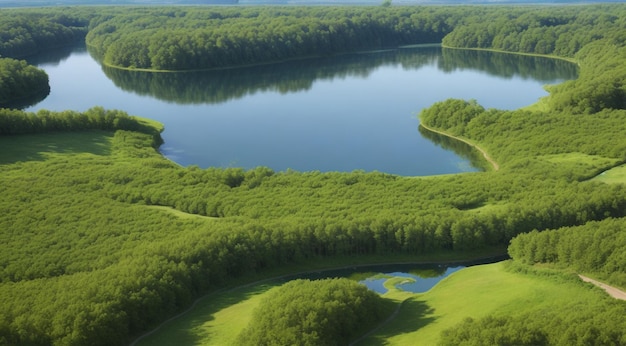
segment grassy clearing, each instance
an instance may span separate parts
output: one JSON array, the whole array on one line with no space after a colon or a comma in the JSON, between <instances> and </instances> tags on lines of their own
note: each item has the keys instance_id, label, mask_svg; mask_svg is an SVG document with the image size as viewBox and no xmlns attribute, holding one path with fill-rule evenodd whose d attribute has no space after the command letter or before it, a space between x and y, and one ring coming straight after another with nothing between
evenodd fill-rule
<instances>
[{"instance_id":1,"label":"grassy clearing","mask_svg":"<svg viewBox=\"0 0 626 346\"><path fill-rule=\"evenodd\" d=\"M279 285L279 283L261 283L208 296L182 319L174 320L158 333L152 335L140 341L136 345L233 345L237 336L248 324L253 311L262 300L264 294L271 288Z\"/></svg>"},{"instance_id":2,"label":"grassy clearing","mask_svg":"<svg viewBox=\"0 0 626 346\"><path fill-rule=\"evenodd\" d=\"M490 203L474 208L466 209L463 211L467 212L479 214L484 213L491 213L506 209L506 207L510 204L506 203Z\"/></svg>"},{"instance_id":3,"label":"grassy clearing","mask_svg":"<svg viewBox=\"0 0 626 346\"><path fill-rule=\"evenodd\" d=\"M546 155L539 157L542 159L552 163L567 166L577 167L597 171L615 165L618 161L617 159L607 158L602 156L579 153L566 153L562 154Z\"/></svg>"},{"instance_id":4,"label":"grassy clearing","mask_svg":"<svg viewBox=\"0 0 626 346\"><path fill-rule=\"evenodd\" d=\"M406 301L397 317L358 345L436 345L441 332L457 324L467 317L479 318L492 314L512 315L532 309L540 309L562 303L591 301L597 299L598 292L587 290L578 286L556 282L528 275L508 272L503 269L503 263L470 267L457 272L442 281L427 293L413 295Z\"/></svg>"},{"instance_id":5,"label":"grassy clearing","mask_svg":"<svg viewBox=\"0 0 626 346\"><path fill-rule=\"evenodd\" d=\"M42 161L58 154L79 154L110 155L113 138L113 132L97 131L46 133L39 134L12 136L0 136L0 164L8 164L22 161Z\"/></svg>"},{"instance_id":6,"label":"grassy clearing","mask_svg":"<svg viewBox=\"0 0 626 346\"><path fill-rule=\"evenodd\" d=\"M592 301L598 298L600 292L585 289L579 286L530 275L509 272L505 270L503 262L466 268L441 281L437 286L428 292L420 294L414 294L396 289L395 285L406 279L396 277L388 279L384 286L390 290L383 296L402 305L397 316L377 329L369 336L358 342L357 345L432 345L437 344L441 332L459 323L466 317L479 318L489 315L513 315L535 309L545 309L555 305L576 302ZM171 323L157 333L141 341L138 345L170 345L175 343L181 345L232 345L237 335L248 324L251 313L263 298L264 293L279 283L260 283L245 287L209 296L187 315Z\"/></svg>"},{"instance_id":7,"label":"grassy clearing","mask_svg":"<svg viewBox=\"0 0 626 346\"><path fill-rule=\"evenodd\" d=\"M602 172L620 163L618 159L605 157L596 155L590 155L582 153L572 152L574 153L568 153L548 155L539 156L538 158L553 165L558 165L564 172L568 172L571 179L582 180L592 179Z\"/></svg>"},{"instance_id":8,"label":"grassy clearing","mask_svg":"<svg viewBox=\"0 0 626 346\"><path fill-rule=\"evenodd\" d=\"M163 211L171 214L176 216L180 218L188 219L192 219L196 218L201 219L212 219L216 220L220 219L217 217L213 217L187 213L167 206L163 206L149 205L151 206L146 206L147 208L152 209Z\"/></svg>"},{"instance_id":9,"label":"grassy clearing","mask_svg":"<svg viewBox=\"0 0 626 346\"><path fill-rule=\"evenodd\" d=\"M626 165L620 165L622 166L615 167L602 173L597 176L593 178L593 180L600 181L605 183L614 184L626 184Z\"/></svg>"}]
</instances>

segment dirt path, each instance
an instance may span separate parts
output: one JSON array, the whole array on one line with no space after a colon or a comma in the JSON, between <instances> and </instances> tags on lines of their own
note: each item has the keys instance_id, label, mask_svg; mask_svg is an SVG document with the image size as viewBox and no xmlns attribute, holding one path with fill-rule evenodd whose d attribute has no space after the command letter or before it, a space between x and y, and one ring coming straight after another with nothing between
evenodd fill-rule
<instances>
[{"instance_id":1,"label":"dirt path","mask_svg":"<svg viewBox=\"0 0 626 346\"><path fill-rule=\"evenodd\" d=\"M434 129L425 125L420 123L420 126L429 131L443 135L465 143L478 150L483 156L492 166L495 172L499 170L499 166L497 162L491 158L487 152L483 149L477 145L473 143L468 140L458 137L452 135L442 131Z\"/></svg>"},{"instance_id":2,"label":"dirt path","mask_svg":"<svg viewBox=\"0 0 626 346\"><path fill-rule=\"evenodd\" d=\"M611 296L617 299L624 300L626 300L626 292L625 292L614 287L610 286L598 281L582 275L578 275L583 281L592 283L593 284L603 289Z\"/></svg>"}]
</instances>

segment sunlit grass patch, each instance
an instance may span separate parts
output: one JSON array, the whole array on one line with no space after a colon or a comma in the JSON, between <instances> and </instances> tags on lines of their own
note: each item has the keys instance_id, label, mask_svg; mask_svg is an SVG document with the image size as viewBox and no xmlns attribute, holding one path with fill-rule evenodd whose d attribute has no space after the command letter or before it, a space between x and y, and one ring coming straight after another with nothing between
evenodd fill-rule
<instances>
[{"instance_id":1,"label":"sunlit grass patch","mask_svg":"<svg viewBox=\"0 0 626 346\"><path fill-rule=\"evenodd\" d=\"M575 153L564 153L562 154L544 155L540 157L545 160L553 163L574 164L583 164L595 167L604 167L609 166L613 164L618 161L617 159L607 158L602 156L573 152Z\"/></svg>"},{"instance_id":2,"label":"sunlit grass patch","mask_svg":"<svg viewBox=\"0 0 626 346\"><path fill-rule=\"evenodd\" d=\"M565 153L561 154L545 155L538 157L543 160L558 165L572 174L577 176L586 177L591 177L608 168L613 166L619 162L620 160L596 155L590 155L582 153Z\"/></svg>"},{"instance_id":3,"label":"sunlit grass patch","mask_svg":"<svg viewBox=\"0 0 626 346\"><path fill-rule=\"evenodd\" d=\"M488 203L483 205L482 205L475 208L465 209L463 210L465 211L479 214L484 213L490 213L495 212L506 209L508 205L508 203Z\"/></svg>"},{"instance_id":4,"label":"sunlit grass patch","mask_svg":"<svg viewBox=\"0 0 626 346\"><path fill-rule=\"evenodd\" d=\"M190 218L211 219L215 219L216 220L220 218L188 213L175 209L171 207L165 206L149 205L151 206L145 206L148 208L163 211L171 214L176 216L180 218L185 218L189 219Z\"/></svg>"},{"instance_id":5,"label":"sunlit grass patch","mask_svg":"<svg viewBox=\"0 0 626 346\"><path fill-rule=\"evenodd\" d=\"M626 184L626 165L622 165L608 170L603 172L594 178L592 179L594 180L612 184L616 184L618 183L622 184Z\"/></svg>"},{"instance_id":6,"label":"sunlit grass patch","mask_svg":"<svg viewBox=\"0 0 626 346\"><path fill-rule=\"evenodd\" d=\"M271 288L279 285L278 283L270 284L265 283L248 286L208 296L198 302L197 306L182 318L173 321L165 326L157 333L143 339L136 345L149 345L153 346L178 344L179 345L232 345L241 331L248 325L254 309L262 301L263 297Z\"/></svg>"},{"instance_id":7,"label":"sunlit grass patch","mask_svg":"<svg viewBox=\"0 0 626 346\"><path fill-rule=\"evenodd\" d=\"M479 318L491 315L513 315L535 309L539 310L574 302L594 301L598 296L598 292L588 290L583 287L534 276L506 271L502 262L493 264L470 267L459 271L446 278L428 292L414 295L405 301L397 317L358 345L436 345L439 340L441 332L456 325L468 317Z\"/></svg>"}]
</instances>

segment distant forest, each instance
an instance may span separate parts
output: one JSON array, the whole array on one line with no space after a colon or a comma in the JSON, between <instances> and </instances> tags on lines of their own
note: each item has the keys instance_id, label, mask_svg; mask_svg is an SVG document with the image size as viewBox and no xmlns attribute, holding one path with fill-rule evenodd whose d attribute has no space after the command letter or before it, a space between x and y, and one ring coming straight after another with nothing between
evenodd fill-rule
<instances>
[{"instance_id":1,"label":"distant forest","mask_svg":"<svg viewBox=\"0 0 626 346\"><path fill-rule=\"evenodd\" d=\"M382 0L341 0L337 1L333 0L55 0L0 0L0 7L37 7L60 6L87 5L138 5L142 6L151 5L381 5L385 2ZM575 4L580 4L620 2L620 0L534 0L530 1L518 0L500 0L496 2L487 0L394 0L392 4L405 5L423 5L427 4L431 5L454 4L458 5L485 4Z\"/></svg>"}]
</instances>

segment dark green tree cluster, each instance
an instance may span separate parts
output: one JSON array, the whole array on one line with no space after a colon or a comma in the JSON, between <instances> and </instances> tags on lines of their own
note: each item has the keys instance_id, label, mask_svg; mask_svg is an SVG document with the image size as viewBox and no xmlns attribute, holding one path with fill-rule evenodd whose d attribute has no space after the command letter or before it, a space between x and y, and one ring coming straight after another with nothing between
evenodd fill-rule
<instances>
[{"instance_id":1,"label":"dark green tree cluster","mask_svg":"<svg viewBox=\"0 0 626 346\"><path fill-rule=\"evenodd\" d=\"M315 281L305 280L295 280L273 289L255 310L251 321L238 337L237 345L346 345L378 324L390 313L393 303L387 302L377 294L369 290L365 286L348 279L328 279Z\"/></svg>"},{"instance_id":2,"label":"dark green tree cluster","mask_svg":"<svg viewBox=\"0 0 626 346\"><path fill-rule=\"evenodd\" d=\"M548 89L551 94L549 105L553 110L576 114L591 114L610 109L626 109L626 71L623 62L626 57L626 39L624 40L601 40L588 45L579 51L576 57L583 69L579 78L556 86L552 86Z\"/></svg>"},{"instance_id":3,"label":"dark green tree cluster","mask_svg":"<svg viewBox=\"0 0 626 346\"><path fill-rule=\"evenodd\" d=\"M89 18L89 11L75 10L68 11L63 9L27 10L4 10L0 12L0 57L10 57L14 58L30 56L50 49L75 44L83 40L88 30Z\"/></svg>"},{"instance_id":4,"label":"dark green tree cluster","mask_svg":"<svg viewBox=\"0 0 626 346\"><path fill-rule=\"evenodd\" d=\"M600 303L590 304L572 304L568 306L554 306L552 310L526 313L521 316L491 316L476 320L469 318L459 325L443 332L439 345L461 346L478 345L508 345L512 346L525 345L529 346L566 345L623 345L626 341L626 325L622 316L626 313L626 304L604 300Z\"/></svg>"},{"instance_id":5,"label":"dark green tree cluster","mask_svg":"<svg viewBox=\"0 0 626 346\"><path fill-rule=\"evenodd\" d=\"M420 117L421 122L435 128L442 128L451 133L462 136L465 134L467 125L477 116L486 110L474 100L469 101L454 99L450 99L443 102L438 102L421 112Z\"/></svg>"},{"instance_id":6,"label":"dark green tree cluster","mask_svg":"<svg viewBox=\"0 0 626 346\"><path fill-rule=\"evenodd\" d=\"M585 45L603 38L611 39L624 40L623 34L626 23L624 19L624 7L619 5L599 5L581 8L573 6L565 6L550 8L543 7L527 8L508 8L504 11L494 10L486 11L479 16L471 16L467 18L462 26L456 26L452 32L443 39L443 44L447 46L469 48L483 48L514 52L545 54L551 54L563 57L572 57Z\"/></svg>"},{"instance_id":7,"label":"dark green tree cluster","mask_svg":"<svg viewBox=\"0 0 626 346\"><path fill-rule=\"evenodd\" d=\"M94 27L87 36L87 42L97 56L101 57L105 64L121 67L163 70L180 70L216 68L273 62L297 58L335 54L358 50L385 47L393 47L403 44L428 43L439 42L451 29L460 12L452 17L439 8L420 8L408 7L381 9L369 7L293 7L273 8L180 9L156 9L119 13L110 19L94 21Z\"/></svg>"},{"instance_id":8,"label":"dark green tree cluster","mask_svg":"<svg viewBox=\"0 0 626 346\"><path fill-rule=\"evenodd\" d=\"M626 219L620 218L587 223L581 226L560 228L556 230L541 232L532 232L518 236L511 241L508 252L514 260L524 264L547 263L579 272L586 273L599 277L621 287L626 287Z\"/></svg>"},{"instance_id":9,"label":"dark green tree cluster","mask_svg":"<svg viewBox=\"0 0 626 346\"><path fill-rule=\"evenodd\" d=\"M48 81L48 75L42 70L30 65L25 61L20 61L8 58L0 58L0 106L6 105L18 101L30 98L42 94L48 95L50 89Z\"/></svg>"}]
</instances>

